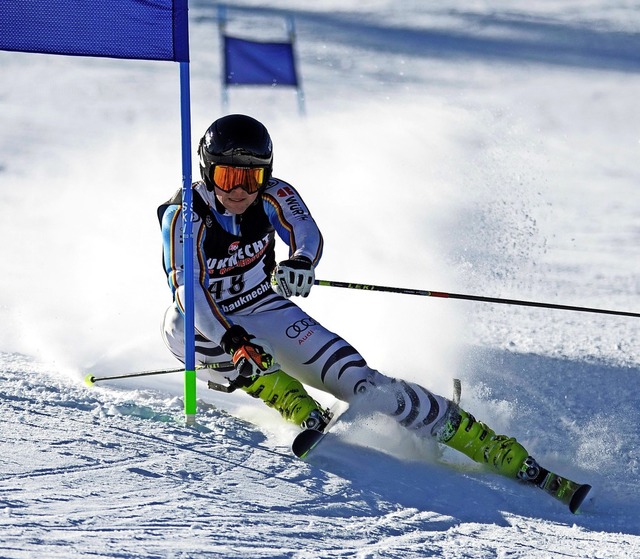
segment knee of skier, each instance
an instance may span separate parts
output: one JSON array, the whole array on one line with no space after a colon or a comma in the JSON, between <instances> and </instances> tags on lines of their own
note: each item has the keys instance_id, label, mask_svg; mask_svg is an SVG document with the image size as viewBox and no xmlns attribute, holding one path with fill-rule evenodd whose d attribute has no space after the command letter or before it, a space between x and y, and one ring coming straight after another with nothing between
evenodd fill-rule
<instances>
[{"instance_id":1,"label":"knee of skier","mask_svg":"<svg viewBox=\"0 0 640 559\"><path fill-rule=\"evenodd\" d=\"M396 400L392 386L395 381L376 370L370 369L366 376L356 383L353 390L353 396L349 403L374 412L380 412L388 414L394 409Z\"/></svg>"},{"instance_id":2,"label":"knee of skier","mask_svg":"<svg viewBox=\"0 0 640 559\"><path fill-rule=\"evenodd\" d=\"M359 408L373 412L378 412L393 417L398 423L420 435L428 436L434 434L434 430L452 410L458 408L453 402L426 389L419 385L386 376L376 371L372 371L370 375L360 383L356 396L357 404Z\"/></svg>"},{"instance_id":3,"label":"knee of skier","mask_svg":"<svg viewBox=\"0 0 640 559\"><path fill-rule=\"evenodd\" d=\"M184 339L183 320L179 312L175 307L175 305L171 305L165 312L161 329L161 335L164 342L167 347L173 354L177 358L184 363Z\"/></svg>"}]
</instances>

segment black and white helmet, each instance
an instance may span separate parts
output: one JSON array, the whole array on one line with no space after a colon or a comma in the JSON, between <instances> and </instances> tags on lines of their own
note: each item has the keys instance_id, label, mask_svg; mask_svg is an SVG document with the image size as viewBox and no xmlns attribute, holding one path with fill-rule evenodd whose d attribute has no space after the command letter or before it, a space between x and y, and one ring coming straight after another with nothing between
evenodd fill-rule
<instances>
[{"instance_id":1,"label":"black and white helmet","mask_svg":"<svg viewBox=\"0 0 640 559\"><path fill-rule=\"evenodd\" d=\"M262 183L262 189L267 184L272 172L273 155L272 142L269 134L265 126L254 118L239 114L233 114L221 118L213 122L199 142L198 150L200 170L202 178L209 190L214 189L213 174L216 165L246 168L265 168L264 177Z\"/></svg>"}]
</instances>

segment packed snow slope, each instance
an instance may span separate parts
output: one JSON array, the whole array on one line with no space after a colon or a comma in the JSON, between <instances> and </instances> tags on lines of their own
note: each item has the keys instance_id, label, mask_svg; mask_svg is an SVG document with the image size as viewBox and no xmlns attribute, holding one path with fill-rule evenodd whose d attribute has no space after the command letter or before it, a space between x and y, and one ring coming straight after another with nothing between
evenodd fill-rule
<instances>
[{"instance_id":1,"label":"packed snow slope","mask_svg":"<svg viewBox=\"0 0 640 559\"><path fill-rule=\"evenodd\" d=\"M594 487L593 497L576 516L536 489L494 476L461 456L420 442L390 422L348 411L308 464L292 458L288 447L297 429L243 394L222 395L199 386L198 428L182 424L181 374L106 382L87 388L82 377L177 366L161 342L158 325L171 297L160 264L160 238L155 209L181 185L178 67L169 63L73 58L2 52L0 163L3 273L0 278L0 558L179 558L623 558L640 557L640 413L638 406L640 323L634 318L316 287L300 305L356 346L375 368L449 396L453 377L463 379L462 405L497 430L517 437L543 465ZM449 1L330 0L316 5L289 0L236 2L229 14L229 31L269 40L285 38L284 14L294 15L307 116L298 115L295 93L287 89L238 88L229 92L230 105L221 107L220 52L215 3L193 0L190 7L193 145L215 117L239 111L264 120L275 142L275 174L298 186L325 235L325 255L316 275L320 278L640 312L640 213L637 190L640 179L640 12L636 3L616 0L507 2ZM328 406L332 397L315 393Z\"/></svg>"}]
</instances>

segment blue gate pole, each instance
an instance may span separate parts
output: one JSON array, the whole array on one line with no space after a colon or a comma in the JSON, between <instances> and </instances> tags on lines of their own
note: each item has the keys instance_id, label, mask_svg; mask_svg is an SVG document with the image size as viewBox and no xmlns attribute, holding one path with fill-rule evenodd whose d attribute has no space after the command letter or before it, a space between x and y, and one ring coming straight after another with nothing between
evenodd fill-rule
<instances>
[{"instance_id":1,"label":"blue gate pole","mask_svg":"<svg viewBox=\"0 0 640 559\"><path fill-rule=\"evenodd\" d=\"M184 286L185 290L184 313L185 370L184 381L184 405L185 421L187 425L195 424L196 418L196 384L195 359L194 276L193 256L194 252L193 225L192 181L190 107L190 85L189 62L180 62L180 95L181 117L182 161L182 194L183 238Z\"/></svg>"}]
</instances>

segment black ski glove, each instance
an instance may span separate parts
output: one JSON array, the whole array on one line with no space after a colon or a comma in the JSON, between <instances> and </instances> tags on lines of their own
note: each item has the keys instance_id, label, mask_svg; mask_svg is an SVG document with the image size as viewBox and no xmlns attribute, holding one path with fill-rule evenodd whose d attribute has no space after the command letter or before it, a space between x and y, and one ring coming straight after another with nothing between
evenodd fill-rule
<instances>
[{"instance_id":1,"label":"black ski glove","mask_svg":"<svg viewBox=\"0 0 640 559\"><path fill-rule=\"evenodd\" d=\"M220 344L224 351L232 356L233 363L240 376L250 379L254 381L260 376L271 373L279 369L279 365L275 361L272 355L272 350L264 340L258 340L253 336L248 334L245 329L237 325L233 325L223 336Z\"/></svg>"}]
</instances>

